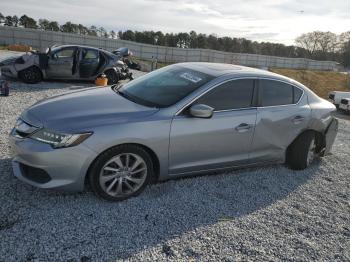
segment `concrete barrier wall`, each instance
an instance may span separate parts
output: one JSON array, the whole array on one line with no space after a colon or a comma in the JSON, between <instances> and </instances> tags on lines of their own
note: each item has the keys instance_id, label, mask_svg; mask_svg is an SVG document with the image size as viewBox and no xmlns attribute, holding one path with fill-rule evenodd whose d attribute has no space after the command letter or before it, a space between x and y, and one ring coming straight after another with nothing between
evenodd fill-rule
<instances>
[{"instance_id":1,"label":"concrete barrier wall","mask_svg":"<svg viewBox=\"0 0 350 262\"><path fill-rule=\"evenodd\" d=\"M159 46L139 43L117 39L112 39L74 34L13 27L0 26L0 44L24 44L29 45L36 49L45 50L46 47L55 44L78 44L92 46L112 51L120 47L126 46L132 50L135 56L144 59L156 58L161 62L167 62L171 63L178 62L212 62L236 64L257 67L268 67L283 68L300 69L323 70L337 70L337 62L331 61L319 61L302 58L291 58L251 54L235 53L231 53L206 49L188 49Z\"/></svg>"}]
</instances>

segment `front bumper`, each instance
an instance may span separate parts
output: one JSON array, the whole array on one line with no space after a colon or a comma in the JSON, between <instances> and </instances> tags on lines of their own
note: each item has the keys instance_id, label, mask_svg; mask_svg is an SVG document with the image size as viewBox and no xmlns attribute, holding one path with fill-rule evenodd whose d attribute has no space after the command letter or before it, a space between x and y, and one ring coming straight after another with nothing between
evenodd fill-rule
<instances>
[{"instance_id":1,"label":"front bumper","mask_svg":"<svg viewBox=\"0 0 350 262\"><path fill-rule=\"evenodd\" d=\"M58 149L53 149L50 145L28 138L21 139L10 135L9 139L10 141L11 152L13 157L12 164L14 175L19 179L33 186L46 189L53 188L68 191L82 191L84 188L84 183L86 174L90 165L97 155L94 151L82 144L73 147ZM49 179L43 180L39 180L40 172L37 173L38 179L33 178L36 174L32 172L30 176L26 175L26 170L23 166L31 168L31 170L41 170L49 176Z\"/></svg>"}]
</instances>

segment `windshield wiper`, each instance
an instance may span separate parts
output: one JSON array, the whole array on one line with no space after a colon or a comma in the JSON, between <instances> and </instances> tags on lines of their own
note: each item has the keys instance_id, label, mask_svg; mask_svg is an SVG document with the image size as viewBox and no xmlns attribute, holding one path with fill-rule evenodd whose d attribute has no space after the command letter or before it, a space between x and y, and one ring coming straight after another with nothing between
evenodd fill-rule
<instances>
[{"instance_id":1,"label":"windshield wiper","mask_svg":"<svg viewBox=\"0 0 350 262\"><path fill-rule=\"evenodd\" d=\"M137 97L131 95L126 92L124 92L120 90L122 86L122 85L120 86L112 86L113 91L120 95L121 96L137 104L138 104L149 107L154 108L158 108L161 106L152 102L146 101Z\"/></svg>"},{"instance_id":2,"label":"windshield wiper","mask_svg":"<svg viewBox=\"0 0 350 262\"><path fill-rule=\"evenodd\" d=\"M123 92L118 89L114 91L116 92L116 93L125 98L131 101L136 103L135 100L136 99L134 99L129 95L124 92Z\"/></svg>"}]
</instances>

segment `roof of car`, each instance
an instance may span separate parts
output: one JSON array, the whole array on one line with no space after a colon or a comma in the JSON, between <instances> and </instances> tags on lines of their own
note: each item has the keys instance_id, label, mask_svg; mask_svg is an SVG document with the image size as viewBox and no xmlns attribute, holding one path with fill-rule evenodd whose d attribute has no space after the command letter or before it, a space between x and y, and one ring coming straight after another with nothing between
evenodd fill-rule
<instances>
[{"instance_id":1,"label":"roof of car","mask_svg":"<svg viewBox=\"0 0 350 262\"><path fill-rule=\"evenodd\" d=\"M101 48L91 47L92 46L78 45L58 45L56 46L51 47L54 48L59 48L74 47L86 48L94 50L96 50L108 53L108 54L112 54L113 55L113 53L111 53L111 52Z\"/></svg>"},{"instance_id":2,"label":"roof of car","mask_svg":"<svg viewBox=\"0 0 350 262\"><path fill-rule=\"evenodd\" d=\"M263 77L270 77L279 79L292 80L288 78L265 70L260 69L231 64L218 63L196 62L188 62L184 63L177 64L194 70L195 70L217 77L228 74L233 75L245 75Z\"/></svg>"}]
</instances>

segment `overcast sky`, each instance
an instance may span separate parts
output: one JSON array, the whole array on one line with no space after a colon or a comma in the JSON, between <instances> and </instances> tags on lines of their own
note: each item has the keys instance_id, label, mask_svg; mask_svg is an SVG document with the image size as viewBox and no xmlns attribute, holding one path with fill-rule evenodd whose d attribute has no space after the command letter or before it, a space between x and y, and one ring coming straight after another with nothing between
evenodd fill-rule
<instances>
[{"instance_id":1,"label":"overcast sky","mask_svg":"<svg viewBox=\"0 0 350 262\"><path fill-rule=\"evenodd\" d=\"M0 0L0 10L4 15L25 14L34 18L46 18L50 20L55 20L61 23L68 21L90 25L102 26L109 30L160 30L164 32L177 32L194 30L198 33L215 34L219 36L244 37L253 40L278 42L288 44L293 44L296 37L303 33L316 30L329 31L339 33L350 30L350 0L201 0L105 0L101 1L87 0Z\"/></svg>"}]
</instances>

